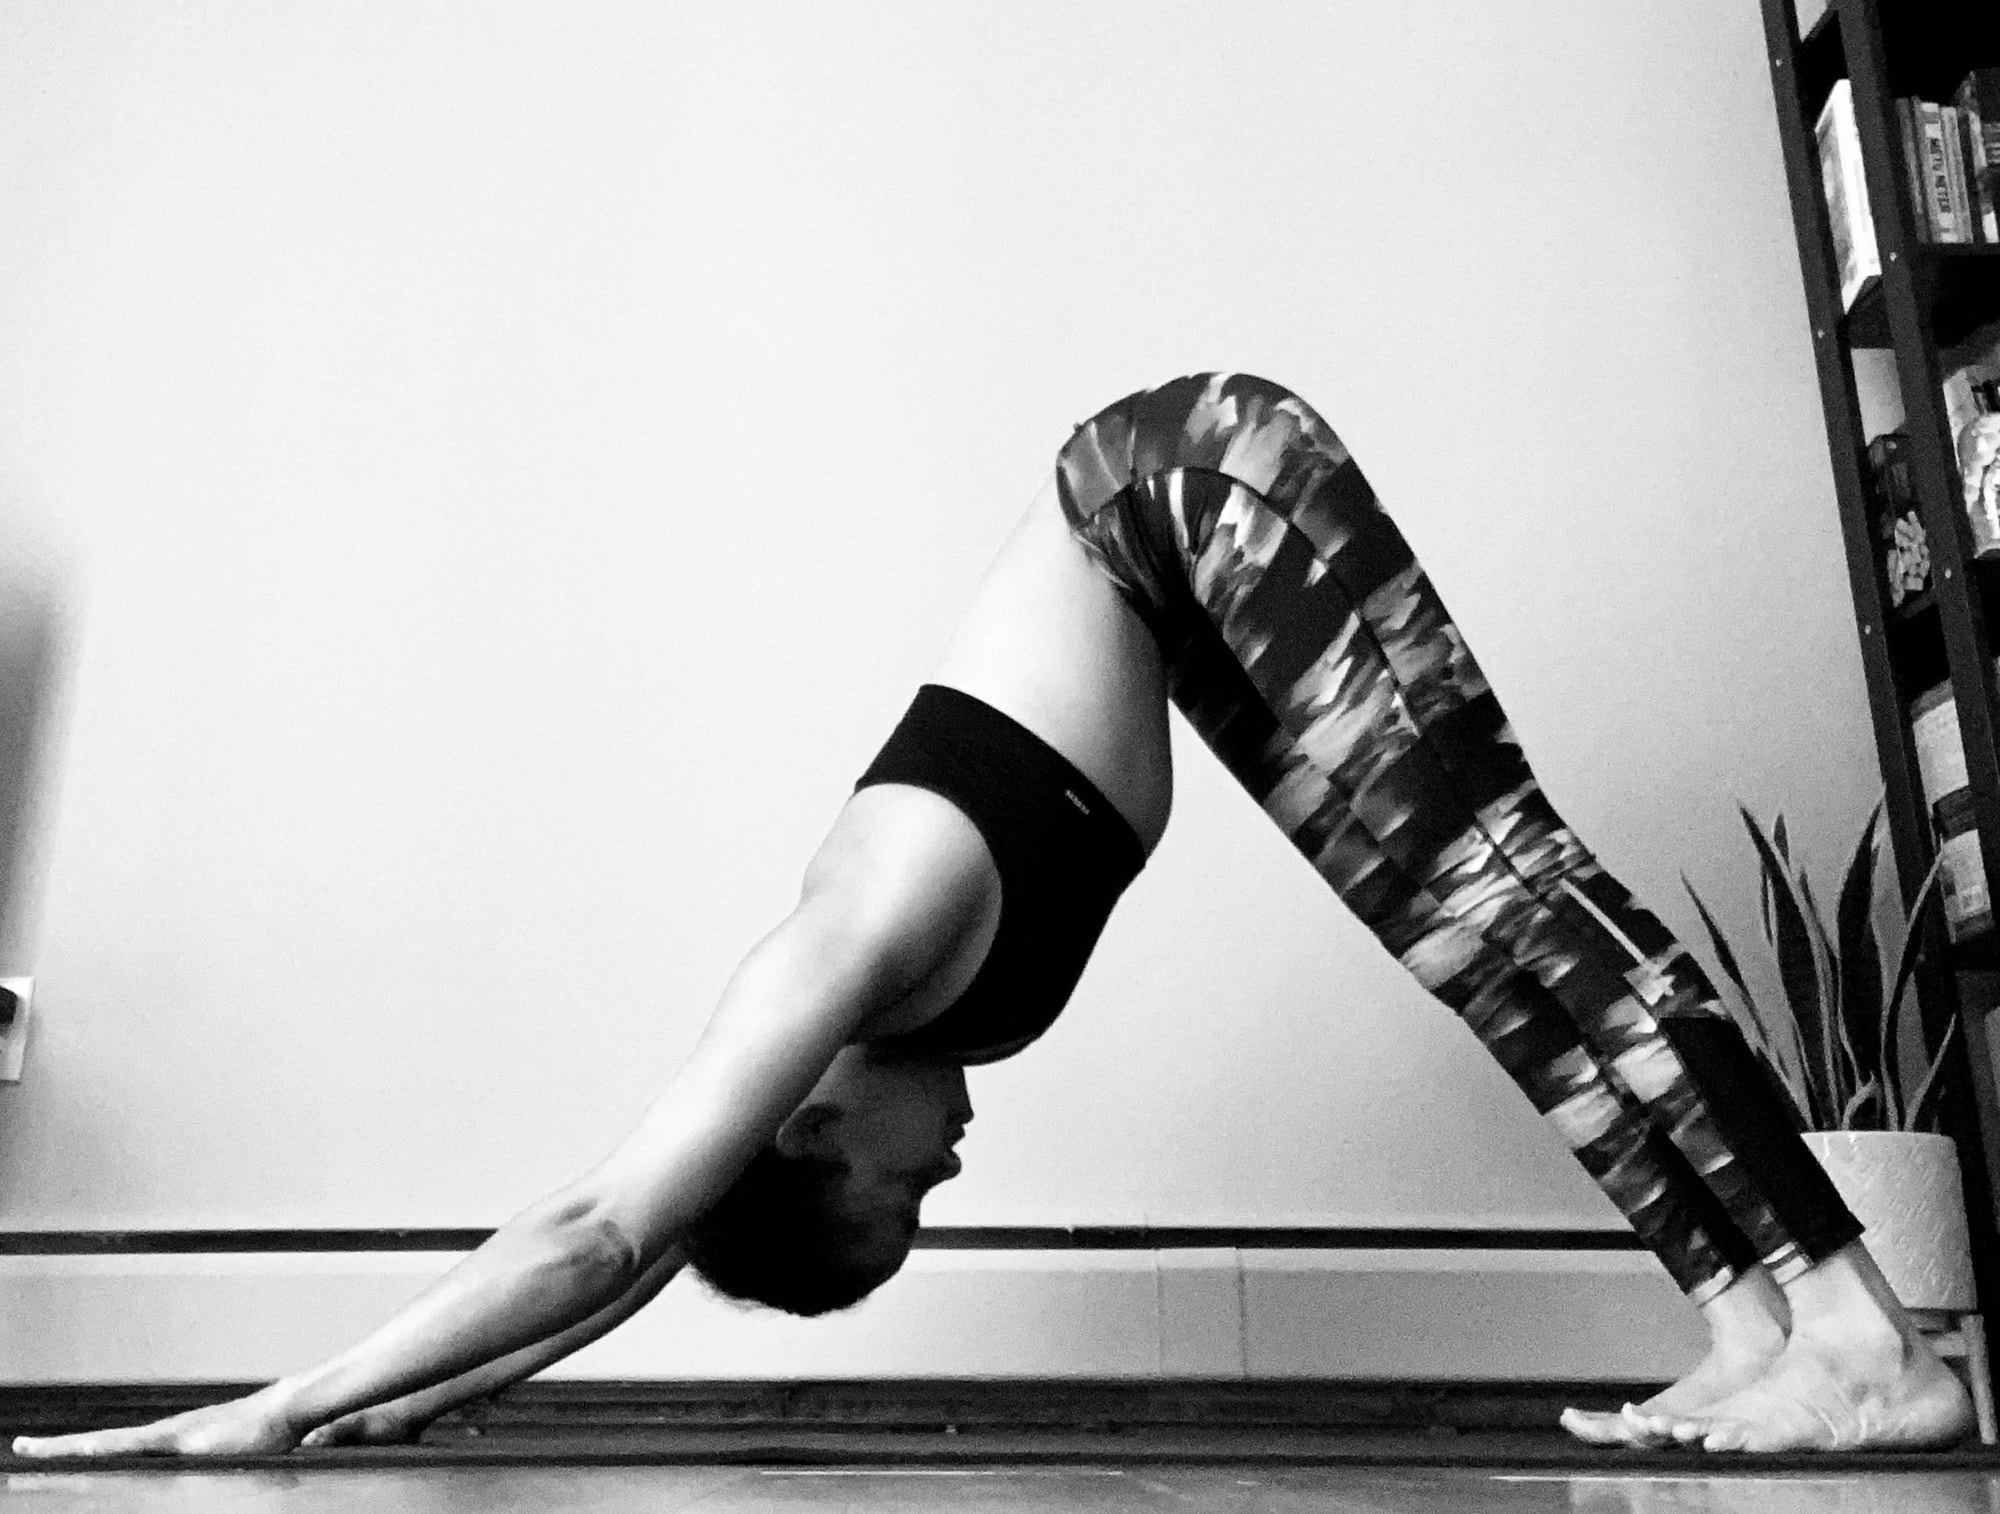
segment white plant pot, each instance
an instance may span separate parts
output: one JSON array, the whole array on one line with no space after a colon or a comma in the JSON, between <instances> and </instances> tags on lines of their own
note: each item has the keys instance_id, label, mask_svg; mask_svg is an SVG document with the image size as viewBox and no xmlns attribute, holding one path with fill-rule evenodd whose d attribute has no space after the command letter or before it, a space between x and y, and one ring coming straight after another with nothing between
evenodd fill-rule
<instances>
[{"instance_id":1,"label":"white plant pot","mask_svg":"<svg viewBox=\"0 0 2000 1514\"><path fill-rule=\"evenodd\" d=\"M1842 1198L1867 1229L1863 1239L1900 1301L1909 1309L1968 1312L1976 1307L1966 1213L1955 1143L1939 1134L1864 1131L1808 1133L1802 1138L1827 1171Z\"/></svg>"}]
</instances>

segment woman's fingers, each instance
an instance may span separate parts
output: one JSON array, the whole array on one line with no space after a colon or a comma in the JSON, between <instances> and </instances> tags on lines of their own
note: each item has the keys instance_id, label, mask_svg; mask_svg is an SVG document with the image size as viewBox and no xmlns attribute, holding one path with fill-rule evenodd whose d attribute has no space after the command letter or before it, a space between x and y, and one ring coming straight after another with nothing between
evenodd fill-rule
<instances>
[{"instance_id":1,"label":"woman's fingers","mask_svg":"<svg viewBox=\"0 0 2000 1514\"><path fill-rule=\"evenodd\" d=\"M375 1440L372 1423L365 1412L348 1415L314 1429L301 1440L301 1447L323 1447L368 1444Z\"/></svg>"},{"instance_id":2,"label":"woman's fingers","mask_svg":"<svg viewBox=\"0 0 2000 1514\"><path fill-rule=\"evenodd\" d=\"M105 1430L50 1437L19 1436L12 1443L13 1454L24 1458L91 1457L160 1454L171 1450L170 1436L162 1433L169 1421L152 1425Z\"/></svg>"},{"instance_id":3,"label":"woman's fingers","mask_svg":"<svg viewBox=\"0 0 2000 1514\"><path fill-rule=\"evenodd\" d=\"M369 1408L349 1414L311 1431L300 1443L304 1447L413 1444L420 1440L425 1426L400 1415Z\"/></svg>"}]
</instances>

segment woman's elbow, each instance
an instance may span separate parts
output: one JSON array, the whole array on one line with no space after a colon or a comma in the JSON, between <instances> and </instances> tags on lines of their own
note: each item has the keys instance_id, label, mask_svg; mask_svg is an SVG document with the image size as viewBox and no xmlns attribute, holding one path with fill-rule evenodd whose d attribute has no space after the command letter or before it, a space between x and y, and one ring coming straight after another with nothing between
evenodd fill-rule
<instances>
[{"instance_id":1,"label":"woman's elbow","mask_svg":"<svg viewBox=\"0 0 2000 1514\"><path fill-rule=\"evenodd\" d=\"M629 1288L645 1273L648 1263L639 1244L605 1207L587 1199L562 1197L550 1201L537 1220L551 1243L558 1265L574 1293L589 1298L614 1297Z\"/></svg>"}]
</instances>

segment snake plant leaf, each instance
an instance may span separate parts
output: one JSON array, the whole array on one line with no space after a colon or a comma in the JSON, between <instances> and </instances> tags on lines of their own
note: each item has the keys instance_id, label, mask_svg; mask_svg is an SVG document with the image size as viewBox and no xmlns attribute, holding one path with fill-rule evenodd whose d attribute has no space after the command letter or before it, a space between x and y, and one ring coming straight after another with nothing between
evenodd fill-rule
<instances>
[{"instance_id":1,"label":"snake plant leaf","mask_svg":"<svg viewBox=\"0 0 2000 1514\"><path fill-rule=\"evenodd\" d=\"M1742 1010L1731 1015L1744 1031L1751 1048L1777 1085L1784 1088L1796 1106L1803 1122L1810 1122L1809 1098L1803 1083L1804 1055L1796 1025L1786 1013L1782 1025L1766 1025L1764 1011L1752 993L1729 942L1704 901L1683 872L1681 879L1708 937L1712 951L1737 996ZM1782 1033L1790 1057L1779 1055L1776 1043Z\"/></svg>"},{"instance_id":2,"label":"snake plant leaf","mask_svg":"<svg viewBox=\"0 0 2000 1514\"><path fill-rule=\"evenodd\" d=\"M1796 873L1796 882L1818 972L1819 1001L1824 1024L1828 1027L1828 1106L1841 1108L1861 1078L1855 1076L1856 1060L1840 1015L1841 993L1841 967L1826 927L1825 916L1804 872Z\"/></svg>"},{"instance_id":3,"label":"snake plant leaf","mask_svg":"<svg viewBox=\"0 0 2000 1514\"><path fill-rule=\"evenodd\" d=\"M1879 799L1867 820L1847 868L1836 907L1836 925L1840 978L1839 1011L1844 1045L1852 1061L1856 1085L1884 1081L1890 1074L1880 1061L1880 1021L1883 1013L1880 951L1873 922L1879 830L1883 804Z\"/></svg>"},{"instance_id":4,"label":"snake plant leaf","mask_svg":"<svg viewBox=\"0 0 2000 1514\"><path fill-rule=\"evenodd\" d=\"M1880 1100L1880 1085L1878 1081L1872 1078L1858 1088L1842 1109L1839 1129L1844 1130L1855 1130L1863 1127L1856 1123L1860 1112L1870 1101Z\"/></svg>"},{"instance_id":5,"label":"snake plant leaf","mask_svg":"<svg viewBox=\"0 0 2000 1514\"><path fill-rule=\"evenodd\" d=\"M1774 920L1772 887L1769 873L1760 866L1759 873L1759 899L1760 919L1766 944L1775 949L1776 935Z\"/></svg>"},{"instance_id":6,"label":"snake plant leaf","mask_svg":"<svg viewBox=\"0 0 2000 1514\"><path fill-rule=\"evenodd\" d=\"M1738 807L1759 856L1770 891L1775 930L1774 945L1784 992L1800 1031L1806 1056L1805 1081L1811 1104L1814 1128L1825 1129L1838 1112L1831 1030L1822 1011L1821 988L1813 941L1800 902L1782 858L1746 807Z\"/></svg>"},{"instance_id":7,"label":"snake plant leaf","mask_svg":"<svg viewBox=\"0 0 2000 1514\"><path fill-rule=\"evenodd\" d=\"M1903 1129L1907 1131L1916 1131L1922 1128L1928 1115L1927 1104L1931 1103L1942 1090L1940 1078L1950 1049L1959 1026L1959 1016L1955 1013L1949 1023L1928 1071L1911 1101Z\"/></svg>"},{"instance_id":8,"label":"snake plant leaf","mask_svg":"<svg viewBox=\"0 0 2000 1514\"><path fill-rule=\"evenodd\" d=\"M1707 906L1684 873L1680 875L1684 887L1708 936L1711 948L1724 973L1747 1004L1753 1002L1751 993L1732 949Z\"/></svg>"},{"instance_id":9,"label":"snake plant leaf","mask_svg":"<svg viewBox=\"0 0 2000 1514\"><path fill-rule=\"evenodd\" d=\"M1771 876L1760 868L1760 914L1766 944L1776 948L1776 936ZM1789 844L1785 818L1781 812L1774 822L1774 845L1788 868L1790 864Z\"/></svg>"},{"instance_id":10,"label":"snake plant leaf","mask_svg":"<svg viewBox=\"0 0 2000 1514\"><path fill-rule=\"evenodd\" d=\"M1906 993L1920 957L1923 941L1921 927L1923 914L1933 896L1944 860L1941 854L1936 857L1920 885L1908 914L1892 988L1883 1008L1878 1056L1883 1070L1889 1128L1913 1129L1914 1108L1898 1121L1898 1078L1893 1074L1899 1065L1897 1034Z\"/></svg>"}]
</instances>

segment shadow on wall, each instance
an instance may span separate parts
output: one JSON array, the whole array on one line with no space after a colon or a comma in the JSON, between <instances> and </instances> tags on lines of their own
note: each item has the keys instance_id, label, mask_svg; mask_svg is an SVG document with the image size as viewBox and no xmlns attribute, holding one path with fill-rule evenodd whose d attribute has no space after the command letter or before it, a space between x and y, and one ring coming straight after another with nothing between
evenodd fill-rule
<instances>
[{"instance_id":1,"label":"shadow on wall","mask_svg":"<svg viewBox=\"0 0 2000 1514\"><path fill-rule=\"evenodd\" d=\"M45 761L65 654L68 600L64 579L37 536L9 517L0 505L0 971L26 970L27 937L31 934L35 881L39 873L38 845L50 786Z\"/></svg>"}]
</instances>

